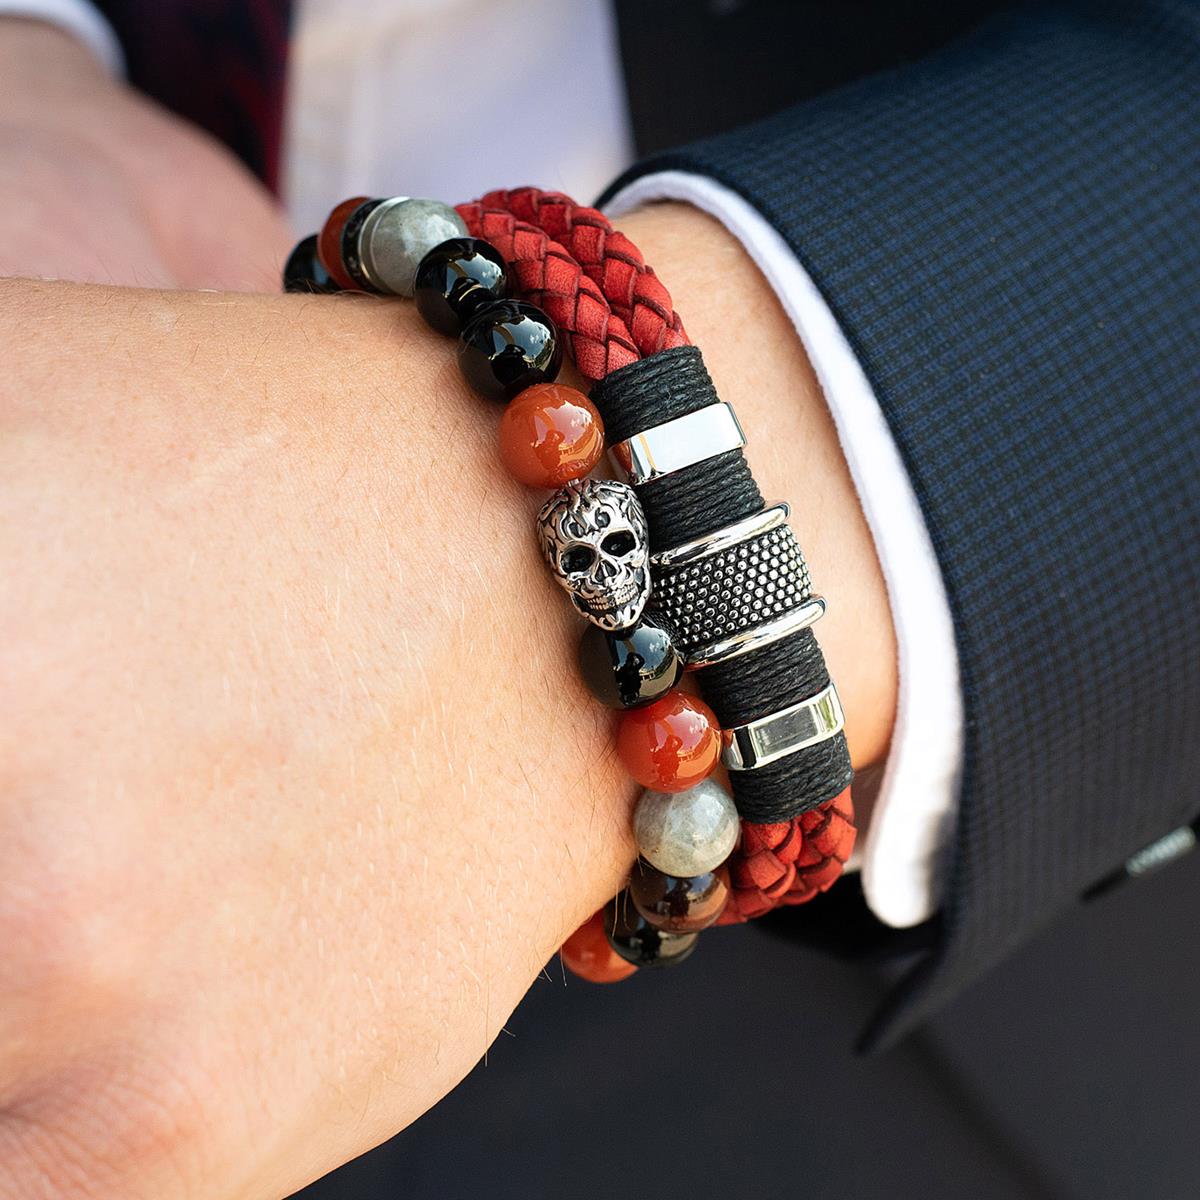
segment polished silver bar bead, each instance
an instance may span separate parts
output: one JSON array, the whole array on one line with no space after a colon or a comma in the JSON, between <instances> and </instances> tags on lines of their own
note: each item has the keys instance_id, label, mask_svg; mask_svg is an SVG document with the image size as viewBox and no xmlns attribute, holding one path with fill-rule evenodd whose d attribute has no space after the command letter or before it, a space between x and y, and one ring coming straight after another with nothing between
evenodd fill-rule
<instances>
[{"instance_id":1,"label":"polished silver bar bead","mask_svg":"<svg viewBox=\"0 0 1200 1200\"><path fill-rule=\"evenodd\" d=\"M783 525L790 514L790 505L786 502L780 502L757 513L696 539L652 555L652 566L659 568L683 566L712 556L728 548L748 541Z\"/></svg>"},{"instance_id":2,"label":"polished silver bar bead","mask_svg":"<svg viewBox=\"0 0 1200 1200\"><path fill-rule=\"evenodd\" d=\"M417 269L424 256L436 246L449 239L468 236L467 227L455 209L441 201L406 197L393 197L378 204L365 219L357 236L358 271L370 289L387 295L413 296Z\"/></svg>"},{"instance_id":3,"label":"polished silver bar bead","mask_svg":"<svg viewBox=\"0 0 1200 1200\"><path fill-rule=\"evenodd\" d=\"M685 669L696 670L726 661L781 640L813 624L825 614L826 603L823 597L814 596L799 607L761 624L695 648L688 653Z\"/></svg>"},{"instance_id":4,"label":"polished silver bar bead","mask_svg":"<svg viewBox=\"0 0 1200 1200\"><path fill-rule=\"evenodd\" d=\"M740 726L724 729L722 733L724 743L722 761L729 770L739 771L757 769L791 754L818 744L835 736L844 729L844 713L835 687L831 682L823 691L804 701Z\"/></svg>"},{"instance_id":5,"label":"polished silver bar bead","mask_svg":"<svg viewBox=\"0 0 1200 1200\"><path fill-rule=\"evenodd\" d=\"M746 446L745 435L731 406L719 401L634 435L611 446L610 453L615 468L630 485L639 486L727 452Z\"/></svg>"}]
</instances>

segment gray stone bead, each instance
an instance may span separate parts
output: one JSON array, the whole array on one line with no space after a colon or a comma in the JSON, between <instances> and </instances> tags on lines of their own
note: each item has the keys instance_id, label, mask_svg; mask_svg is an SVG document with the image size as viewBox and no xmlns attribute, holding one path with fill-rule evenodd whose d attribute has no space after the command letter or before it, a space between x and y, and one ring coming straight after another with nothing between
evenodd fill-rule
<instances>
[{"instance_id":1,"label":"gray stone bead","mask_svg":"<svg viewBox=\"0 0 1200 1200\"><path fill-rule=\"evenodd\" d=\"M417 269L424 256L437 245L452 238L467 236L468 231L462 219L451 206L436 200L400 197L382 202L365 220L358 238L358 253L363 275L381 293L413 297Z\"/></svg>"},{"instance_id":2,"label":"gray stone bead","mask_svg":"<svg viewBox=\"0 0 1200 1200\"><path fill-rule=\"evenodd\" d=\"M642 856L660 871L673 876L692 877L711 871L725 861L736 844L739 831L738 813L728 793L713 780L706 780L691 788L677 793L645 791L639 800L634 817L635 841Z\"/></svg>"}]
</instances>

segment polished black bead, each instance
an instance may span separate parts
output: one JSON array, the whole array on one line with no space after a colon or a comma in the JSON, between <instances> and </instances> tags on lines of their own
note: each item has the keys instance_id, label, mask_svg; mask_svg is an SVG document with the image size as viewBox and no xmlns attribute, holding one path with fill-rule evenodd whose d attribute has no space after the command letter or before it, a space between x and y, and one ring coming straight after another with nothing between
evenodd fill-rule
<instances>
[{"instance_id":1,"label":"polished black bead","mask_svg":"<svg viewBox=\"0 0 1200 1200\"><path fill-rule=\"evenodd\" d=\"M482 395L500 402L508 401L530 385L554 381L560 368L562 353L555 326L548 316L531 303L510 299L483 305L462 331L458 362L466 380Z\"/></svg>"},{"instance_id":2,"label":"polished black bead","mask_svg":"<svg viewBox=\"0 0 1200 1200\"><path fill-rule=\"evenodd\" d=\"M482 305L507 298L509 292L509 278L507 265L497 249L485 240L472 238L454 238L440 244L424 256L416 272L415 297L418 310L429 325L443 334L458 335Z\"/></svg>"},{"instance_id":3,"label":"polished black bead","mask_svg":"<svg viewBox=\"0 0 1200 1200\"><path fill-rule=\"evenodd\" d=\"M580 640L578 657L581 674L594 697L602 703L613 708L632 708L654 702L677 684L683 672L684 662L674 645L670 630L662 618L647 611L634 627L612 633L590 623Z\"/></svg>"},{"instance_id":4,"label":"polished black bead","mask_svg":"<svg viewBox=\"0 0 1200 1200\"><path fill-rule=\"evenodd\" d=\"M286 293L333 293L341 290L331 278L319 259L317 251L317 234L312 234L300 241L290 254L283 271L283 288Z\"/></svg>"},{"instance_id":5,"label":"polished black bead","mask_svg":"<svg viewBox=\"0 0 1200 1200\"><path fill-rule=\"evenodd\" d=\"M685 877L669 875L639 856L631 873L628 890L630 898L640 914L654 927L674 933L698 932L713 924L721 915L729 896L729 874L724 865L700 875Z\"/></svg>"},{"instance_id":6,"label":"polished black bead","mask_svg":"<svg viewBox=\"0 0 1200 1200\"><path fill-rule=\"evenodd\" d=\"M623 959L640 967L653 967L671 965L681 962L694 950L699 934L695 932L674 933L653 927L637 910L627 891L622 891L608 903L604 911L604 929L610 945Z\"/></svg>"}]
</instances>

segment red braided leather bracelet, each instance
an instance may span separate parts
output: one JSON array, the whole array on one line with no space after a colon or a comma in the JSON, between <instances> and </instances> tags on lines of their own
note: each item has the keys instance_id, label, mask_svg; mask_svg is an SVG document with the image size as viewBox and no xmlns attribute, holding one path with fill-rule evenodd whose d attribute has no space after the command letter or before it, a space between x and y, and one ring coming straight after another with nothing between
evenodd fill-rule
<instances>
[{"instance_id":1,"label":"red braided leather bracelet","mask_svg":"<svg viewBox=\"0 0 1200 1200\"><path fill-rule=\"evenodd\" d=\"M578 205L565 195L528 187L490 192L474 203L457 206L471 233L491 241L512 261L527 298L542 305L571 336L577 368L591 382L628 363L630 340L642 358L689 342L669 293L635 245L594 208ZM790 821L765 824L742 823L742 841L729 862L732 887L729 902L717 923L736 923L759 916L778 905L803 903L829 887L838 879L854 845L854 813L848 787L827 803ZM572 320L579 311L578 297L589 295L586 313L592 330L602 331L619 346L620 354L579 353ZM595 303L589 281L609 303L612 313L604 314Z\"/></svg>"},{"instance_id":2,"label":"red braided leather bracelet","mask_svg":"<svg viewBox=\"0 0 1200 1200\"><path fill-rule=\"evenodd\" d=\"M507 191L496 191L486 194L479 203L488 209L506 211L558 241L606 297L614 313L626 324L641 355L645 357L689 343L680 318L674 310L670 294L630 239L612 227L607 218L594 208L579 205L563 194L526 187Z\"/></svg>"},{"instance_id":3,"label":"red braided leather bracelet","mask_svg":"<svg viewBox=\"0 0 1200 1200\"><path fill-rule=\"evenodd\" d=\"M578 584L585 574L571 570L570 556L589 555L590 573L637 559L638 519L621 484L585 480L604 448L601 416L580 392L547 384L557 371L555 324L563 331L580 373L591 382L633 380L633 365L690 345L668 292L631 242L598 213L558 194L527 188L491 194L456 211L465 229L453 229L455 214L433 201L357 200L336 207L320 236L299 244L284 273L288 290L334 290L347 284L372 292L416 294L422 313L436 329L461 333L463 370L482 392L509 401L501 423L501 457L522 483L561 488L542 511L541 534L548 561L592 626L582 646L598 648L612 678L588 681L600 699L627 710L618 733L619 754L636 779L653 788L639 804L636 826L641 854L629 891L567 940L562 957L578 973L600 982L622 978L638 965L680 960L690 952L699 928L743 921L780 904L802 903L833 884L854 845L853 813L848 786L782 821L741 821L740 837L730 831L720 789L703 781L717 763L718 733L712 711L672 687L679 675L669 625L641 613L649 584L633 602L618 589L606 598ZM841 734L825 710L808 700L770 718L774 738L790 721L828 719L816 742ZM774 526L750 520L754 536L771 537ZM737 731L758 754L751 723ZM836 694L828 684L820 702L836 707ZM504 297L516 294L531 303L516 307ZM735 835L738 847L720 868ZM702 557L719 553L706 544Z\"/></svg>"}]
</instances>

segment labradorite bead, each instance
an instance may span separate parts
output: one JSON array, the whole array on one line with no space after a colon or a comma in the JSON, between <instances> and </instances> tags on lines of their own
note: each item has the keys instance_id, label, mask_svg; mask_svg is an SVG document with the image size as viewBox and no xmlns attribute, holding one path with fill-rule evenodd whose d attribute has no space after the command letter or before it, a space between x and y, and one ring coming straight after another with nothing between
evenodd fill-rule
<instances>
[{"instance_id":1,"label":"labradorite bead","mask_svg":"<svg viewBox=\"0 0 1200 1200\"><path fill-rule=\"evenodd\" d=\"M482 305L506 298L509 293L508 267L500 254L489 242L472 238L452 238L433 248L421 260L415 276L415 297L418 311L431 327L444 334L456 336Z\"/></svg>"},{"instance_id":2,"label":"labradorite bead","mask_svg":"<svg viewBox=\"0 0 1200 1200\"><path fill-rule=\"evenodd\" d=\"M654 927L637 910L627 892L620 892L604 909L604 927L610 946L626 961L640 967L652 967L670 965L683 961L694 949L698 933L673 933Z\"/></svg>"},{"instance_id":3,"label":"labradorite bead","mask_svg":"<svg viewBox=\"0 0 1200 1200\"><path fill-rule=\"evenodd\" d=\"M602 703L613 708L633 708L657 701L677 684L683 672L684 661L675 648L670 630L660 617L647 611L635 626L625 630L610 632L590 624L580 641L578 656L581 673L592 695Z\"/></svg>"},{"instance_id":4,"label":"labradorite bead","mask_svg":"<svg viewBox=\"0 0 1200 1200\"><path fill-rule=\"evenodd\" d=\"M630 896L639 913L656 928L675 933L697 932L710 926L720 915L728 899L728 873L724 866L698 876L683 877L667 875L640 857L631 874L629 889Z\"/></svg>"},{"instance_id":5,"label":"labradorite bead","mask_svg":"<svg viewBox=\"0 0 1200 1200\"><path fill-rule=\"evenodd\" d=\"M332 279L320 260L317 246L318 238L315 233L301 240L292 251L284 267L282 279L284 291L291 293L333 293L342 289Z\"/></svg>"},{"instance_id":6,"label":"labradorite bead","mask_svg":"<svg viewBox=\"0 0 1200 1200\"><path fill-rule=\"evenodd\" d=\"M639 853L662 872L677 877L691 877L711 872L725 861L736 845L740 828L737 811L728 793L713 780L705 780L685 790L677 792L645 791L639 799L634 816L634 833Z\"/></svg>"},{"instance_id":7,"label":"labradorite bead","mask_svg":"<svg viewBox=\"0 0 1200 1200\"><path fill-rule=\"evenodd\" d=\"M548 316L534 305L518 300L505 300L482 306L462 331L458 359L463 375L475 390L490 399L505 403L527 387L554 380L560 368L562 352L554 324Z\"/></svg>"},{"instance_id":8,"label":"labradorite bead","mask_svg":"<svg viewBox=\"0 0 1200 1200\"><path fill-rule=\"evenodd\" d=\"M358 252L361 271L375 291L412 298L419 265L426 255L438 245L452 238L465 237L468 232L464 221L451 206L436 200L416 198L398 198L382 202L367 217L358 236Z\"/></svg>"}]
</instances>

